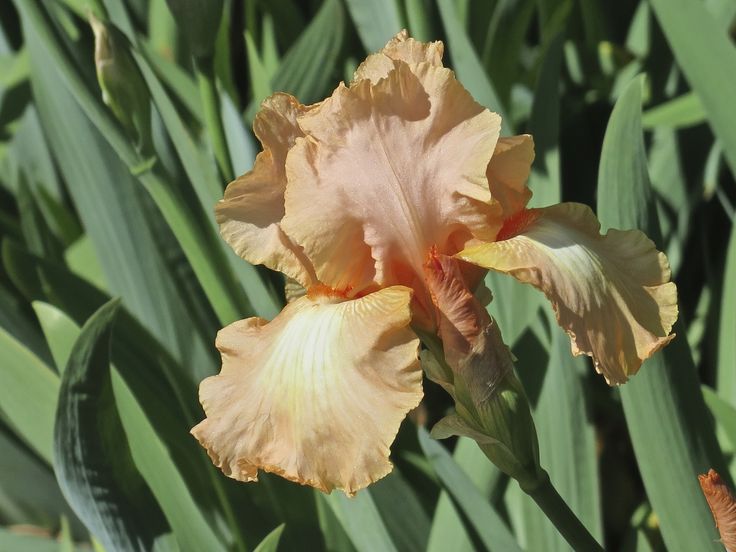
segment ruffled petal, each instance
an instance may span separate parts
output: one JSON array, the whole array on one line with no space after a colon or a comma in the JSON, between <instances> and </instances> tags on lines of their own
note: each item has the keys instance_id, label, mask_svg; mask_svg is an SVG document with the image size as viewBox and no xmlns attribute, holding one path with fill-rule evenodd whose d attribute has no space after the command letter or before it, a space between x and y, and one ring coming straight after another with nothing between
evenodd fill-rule
<instances>
[{"instance_id":1,"label":"ruffled petal","mask_svg":"<svg viewBox=\"0 0 736 552\"><path fill-rule=\"evenodd\" d=\"M284 167L287 153L298 137L303 135L296 123L297 115L308 109L291 96L284 94L275 94L264 101L254 123L254 131L265 149L257 157L252 170L229 184L221 201L216 205L216 215L222 236L237 254L253 264L262 264L286 274L306 286L314 282L314 273L310 263L301 251L281 229L280 222L284 215L284 195L286 184Z\"/></svg>"},{"instance_id":2,"label":"ruffled petal","mask_svg":"<svg viewBox=\"0 0 736 552\"><path fill-rule=\"evenodd\" d=\"M313 262L319 280L334 288L359 290L373 285L412 284L413 277L423 281L423 263L432 244L442 252L457 252L471 236L489 238L489 219L501 213L492 204L485 173L499 134L500 117L477 104L449 70L426 62L411 66L395 60L393 70L375 85L365 79L350 87L340 86L330 98L314 109L299 116L297 121L308 136L298 140L287 159L286 215L281 225Z\"/></svg>"},{"instance_id":3,"label":"ruffled petal","mask_svg":"<svg viewBox=\"0 0 736 552\"><path fill-rule=\"evenodd\" d=\"M675 336L669 334L678 314L676 287L670 280L670 269L666 258L642 232L611 230L605 235L599 235L600 224L591 210L582 204L564 203L546 208L523 211L508 221L499 233L499 241L472 247L460 253L458 257L475 264L509 274L542 290L554 306L558 321L571 337L573 355L586 354L592 357L597 371L603 374L609 384L623 383L638 370L642 362L669 342Z\"/></svg>"},{"instance_id":4,"label":"ruffled petal","mask_svg":"<svg viewBox=\"0 0 736 552\"><path fill-rule=\"evenodd\" d=\"M531 165L534 160L534 142L531 135L519 135L508 137L499 138L493 155L487 169L487 176L491 193L495 201L499 202L503 210L503 219L514 215L525 208L532 194L526 184L530 173Z\"/></svg>"},{"instance_id":5,"label":"ruffled petal","mask_svg":"<svg viewBox=\"0 0 736 552\"><path fill-rule=\"evenodd\" d=\"M191 431L207 450L214 463L228 476L243 481L255 481L259 468L327 492L337 488L351 494L390 473L389 448L405 415L420 402L422 396L421 373L418 362L418 340L409 327L411 290L396 285L352 301L319 289L292 302L270 323L256 318L236 322L219 332L216 344L222 355L223 365L220 375L205 379L200 386L200 399L208 417Z\"/></svg>"},{"instance_id":6,"label":"ruffled petal","mask_svg":"<svg viewBox=\"0 0 736 552\"><path fill-rule=\"evenodd\" d=\"M374 83L387 76L394 68L393 60L397 60L412 64L427 62L437 66L442 66L442 58L444 50L444 44L440 41L425 43L417 41L409 37L407 30L402 30L396 36L392 38L380 52L368 56L359 66L354 74L353 82L366 79Z\"/></svg>"}]
</instances>

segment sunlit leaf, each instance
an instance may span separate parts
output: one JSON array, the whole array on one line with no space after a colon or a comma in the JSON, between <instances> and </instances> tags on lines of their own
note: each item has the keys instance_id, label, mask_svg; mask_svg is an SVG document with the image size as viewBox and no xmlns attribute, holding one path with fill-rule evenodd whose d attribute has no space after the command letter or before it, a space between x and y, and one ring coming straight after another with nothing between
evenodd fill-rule
<instances>
[{"instance_id":1,"label":"sunlit leaf","mask_svg":"<svg viewBox=\"0 0 736 552\"><path fill-rule=\"evenodd\" d=\"M649 128L660 126L664 126L672 128L684 128L699 124L705 121L706 115L701 101L698 95L690 92L648 110L642 115L642 127Z\"/></svg>"},{"instance_id":2,"label":"sunlit leaf","mask_svg":"<svg viewBox=\"0 0 736 552\"><path fill-rule=\"evenodd\" d=\"M319 495L320 499L325 500L349 537L353 545L358 552L367 552L378 550L389 552L398 551L385 526L377 509L370 490L366 489L360 492L354 497L348 498L342 493L334 492L327 496Z\"/></svg>"},{"instance_id":3,"label":"sunlit leaf","mask_svg":"<svg viewBox=\"0 0 736 552\"><path fill-rule=\"evenodd\" d=\"M281 537L285 526L282 524L269 533L258 545L253 552L276 552L278 548Z\"/></svg>"},{"instance_id":4,"label":"sunlit leaf","mask_svg":"<svg viewBox=\"0 0 736 552\"><path fill-rule=\"evenodd\" d=\"M457 504L462 512L469 520L474 530L488 550L509 551L521 550L503 520L480 493L469 478L456 465L449 454L440 443L431 439L425 430L419 429L419 439L422 447L436 471L446 490Z\"/></svg>"},{"instance_id":5,"label":"sunlit leaf","mask_svg":"<svg viewBox=\"0 0 736 552\"><path fill-rule=\"evenodd\" d=\"M204 550L216 552L226 549L204 517L169 452L157 435L130 389L123 379L113 374L112 383L113 392L125 433L135 465L149 487L170 525L179 544L183 549Z\"/></svg>"},{"instance_id":6,"label":"sunlit leaf","mask_svg":"<svg viewBox=\"0 0 736 552\"><path fill-rule=\"evenodd\" d=\"M362 43L367 53L373 53L378 51L384 46L386 42L403 28L397 2L399 0L346 0L346 4L351 17L356 27Z\"/></svg>"},{"instance_id":7,"label":"sunlit leaf","mask_svg":"<svg viewBox=\"0 0 736 552\"><path fill-rule=\"evenodd\" d=\"M733 108L733 99L736 95L736 49L721 25L707 10L703 3L686 0L652 0L651 4L678 62L692 88L699 97L712 129L723 145L725 154L733 173L736 174L736 112Z\"/></svg>"},{"instance_id":8,"label":"sunlit leaf","mask_svg":"<svg viewBox=\"0 0 736 552\"><path fill-rule=\"evenodd\" d=\"M40 323L57 367L58 373L63 373L73 346L79 332L78 327L65 313L52 305L39 301L34 301L32 305Z\"/></svg>"},{"instance_id":9,"label":"sunlit leaf","mask_svg":"<svg viewBox=\"0 0 736 552\"><path fill-rule=\"evenodd\" d=\"M725 271L722 282L722 295L720 301L720 307L721 311L719 327L717 377L717 387L719 395L724 398L733 405L736 405L736 344L736 224L733 223L726 258Z\"/></svg>"},{"instance_id":10,"label":"sunlit leaf","mask_svg":"<svg viewBox=\"0 0 736 552\"><path fill-rule=\"evenodd\" d=\"M702 386L703 396L708 407L717 422L723 430L730 442L731 450L736 449L736 408L730 403L720 397L709 387Z\"/></svg>"},{"instance_id":11,"label":"sunlit leaf","mask_svg":"<svg viewBox=\"0 0 736 552\"><path fill-rule=\"evenodd\" d=\"M693 474L704 473L712 466L721 473L726 473L712 424L702 398L695 369L686 339L683 334L671 344L644 364L639 373L621 388L621 395L630 434L647 493L660 522L665 542L670 550L719 550L711 514ZM657 242L661 237L651 194L641 128L641 82L637 79L631 83L614 108L605 137L599 170L598 213L604 227L637 228L644 230ZM675 325L676 333L682 333L682 323Z\"/></svg>"},{"instance_id":12,"label":"sunlit leaf","mask_svg":"<svg viewBox=\"0 0 736 552\"><path fill-rule=\"evenodd\" d=\"M11 551L14 550L25 552L59 552L59 544L55 539L24 533L20 531L12 531L4 528L0 528L0 549Z\"/></svg>"},{"instance_id":13,"label":"sunlit leaf","mask_svg":"<svg viewBox=\"0 0 736 552\"><path fill-rule=\"evenodd\" d=\"M32 449L51 465L52 460L53 428L59 385L59 377L35 355L0 327L0 357L2 361L0 372L0 409L18 433Z\"/></svg>"},{"instance_id":14,"label":"sunlit leaf","mask_svg":"<svg viewBox=\"0 0 736 552\"><path fill-rule=\"evenodd\" d=\"M570 353L569 338L561 329L551 326L552 333L549 360L540 392L533 412L538 431L541 462L558 492L595 538L601 539L603 533L600 491L594 429L586 401L587 391L580 377L590 368L581 357L573 358ZM522 496L524 503L524 529L527 535L526 545L530 550L566 551L570 547L555 528L533 502Z\"/></svg>"}]
</instances>

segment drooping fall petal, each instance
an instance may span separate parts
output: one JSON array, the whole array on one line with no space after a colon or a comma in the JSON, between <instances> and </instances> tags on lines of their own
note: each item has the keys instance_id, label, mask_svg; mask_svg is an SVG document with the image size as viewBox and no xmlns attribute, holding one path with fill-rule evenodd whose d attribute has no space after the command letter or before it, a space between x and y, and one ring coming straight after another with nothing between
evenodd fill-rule
<instances>
[{"instance_id":1,"label":"drooping fall petal","mask_svg":"<svg viewBox=\"0 0 736 552\"><path fill-rule=\"evenodd\" d=\"M530 134L499 138L487 170L487 175L491 194L494 200L500 203L503 210L503 219L511 217L525 208L532 194L526 184L530 173L531 165L534 160L534 142Z\"/></svg>"},{"instance_id":2,"label":"drooping fall petal","mask_svg":"<svg viewBox=\"0 0 736 552\"><path fill-rule=\"evenodd\" d=\"M366 79L375 84L381 79L386 77L394 68L394 59L411 64L426 62L436 66L442 66L442 59L444 48L443 43L439 41L427 43L420 42L410 38L406 30L402 30L396 36L392 38L380 52L370 55L361 63L355 72L354 81Z\"/></svg>"},{"instance_id":3,"label":"drooping fall petal","mask_svg":"<svg viewBox=\"0 0 736 552\"><path fill-rule=\"evenodd\" d=\"M717 527L721 536L721 540L728 552L736 552L736 500L730 490L720 476L715 470L710 469L708 473L698 476L701 487L713 515Z\"/></svg>"},{"instance_id":4,"label":"drooping fall petal","mask_svg":"<svg viewBox=\"0 0 736 552\"><path fill-rule=\"evenodd\" d=\"M285 166L286 156L296 139L303 134L296 124L297 115L308 109L288 94L275 94L264 101L254 123L254 131L265 149L256 158L254 169L229 184L225 192L224 199L216 205L216 214L222 236L237 254L253 264L262 264L286 274L306 287L314 281L313 269L299 247L294 244L281 228L280 223L284 215L284 194L286 186Z\"/></svg>"},{"instance_id":5,"label":"drooping fall petal","mask_svg":"<svg viewBox=\"0 0 736 552\"><path fill-rule=\"evenodd\" d=\"M670 282L670 270L665 256L656 250L653 243L642 232L611 230L604 236L599 233L600 225L592 211L582 204L564 203L547 208L523 211L508 221L499 233L497 242L472 247L460 253L458 257L481 266L509 274L542 290L554 306L558 321L571 337L573 355L585 354L592 356L597 371L603 374L609 384L619 384L638 371L641 363L674 338L670 331L677 317L676 286Z\"/></svg>"},{"instance_id":6,"label":"drooping fall petal","mask_svg":"<svg viewBox=\"0 0 736 552\"><path fill-rule=\"evenodd\" d=\"M426 62L412 65L393 60L394 69L375 85L364 79L348 88L341 85L327 101L297 118L307 137L299 139L287 158L286 214L281 226L301 246L314 265L319 280L339 290L350 285L358 291L374 283L382 286L398 283L412 285L414 276L423 281L423 263L433 243L443 252L449 244L475 237L488 237L489 219L500 214L500 208L493 207L485 173L499 134L500 118L477 104L449 70Z\"/></svg>"},{"instance_id":7,"label":"drooping fall petal","mask_svg":"<svg viewBox=\"0 0 736 552\"><path fill-rule=\"evenodd\" d=\"M214 463L228 476L244 481L255 481L259 468L328 492L336 487L351 494L390 473L389 448L405 415L418 404L422 396L421 373L417 360L418 340L409 327L411 290L397 285L351 301L329 293L311 293L291 303L270 323L258 318L238 321L218 333L217 346L222 353L223 365L221 374L205 379L200 386L200 399L208 417L191 431L207 450Z\"/></svg>"}]
</instances>

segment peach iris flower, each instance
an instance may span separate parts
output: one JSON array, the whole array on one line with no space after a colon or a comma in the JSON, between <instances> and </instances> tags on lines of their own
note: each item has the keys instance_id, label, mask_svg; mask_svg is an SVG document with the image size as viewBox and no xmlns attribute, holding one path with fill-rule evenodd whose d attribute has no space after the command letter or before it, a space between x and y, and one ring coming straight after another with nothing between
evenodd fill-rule
<instances>
[{"instance_id":1,"label":"peach iris flower","mask_svg":"<svg viewBox=\"0 0 736 552\"><path fill-rule=\"evenodd\" d=\"M259 469L329 492L335 487L351 494L390 472L389 451L401 421L422 399L422 371L418 361L419 340L412 328L437 333L437 312L426 269L432 258L452 262L465 287L475 288L487 268L504 272L541 289L553 303L560 324L572 338L573 354L589 354L609 383L622 383L655 351L667 343L677 312L675 287L665 258L640 231L611 231L603 237L593 211L583 205L567 203L543 209L525 209L531 193L525 185L534 155L531 136L499 137L501 117L478 104L442 63L443 43L419 43L402 32L359 66L350 85L340 84L329 99L307 107L288 94L276 94L264 101L253 128L263 147L252 170L230 184L216 210L223 238L247 261L280 271L306 289L306 294L291 301L271 323L257 317L235 322L218 333L216 344L222 355L222 372L201 382L200 397L207 417L192 431L226 475L244 481L256 480Z\"/></svg>"}]
</instances>

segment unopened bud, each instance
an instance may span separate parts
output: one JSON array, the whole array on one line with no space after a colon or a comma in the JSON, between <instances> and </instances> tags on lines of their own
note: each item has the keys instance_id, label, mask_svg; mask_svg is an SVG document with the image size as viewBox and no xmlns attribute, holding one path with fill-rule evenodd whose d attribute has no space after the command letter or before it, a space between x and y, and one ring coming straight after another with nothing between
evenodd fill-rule
<instances>
[{"instance_id":1,"label":"unopened bud","mask_svg":"<svg viewBox=\"0 0 736 552\"><path fill-rule=\"evenodd\" d=\"M528 400L520 383L513 371L513 355L503 342L499 327L465 285L458 261L449 257L433 255L425 267L427 281L437 313L437 332L442 344L436 343L432 351L435 360L424 354L423 364L429 378L441 384L455 400L455 413L441 420L432 430L431 435L438 439L460 434L474 439L489 459L503 471L517 480L523 489L531 489L537 485L544 473L539 464L538 442Z\"/></svg>"},{"instance_id":2,"label":"unopened bud","mask_svg":"<svg viewBox=\"0 0 736 552\"><path fill-rule=\"evenodd\" d=\"M90 14L89 19L95 38L95 61L97 77L102 93L104 103L108 106L130 136L135 142L137 150L147 155L151 151L151 120L149 92L142 75L131 54L125 37L116 29Z\"/></svg>"}]
</instances>

